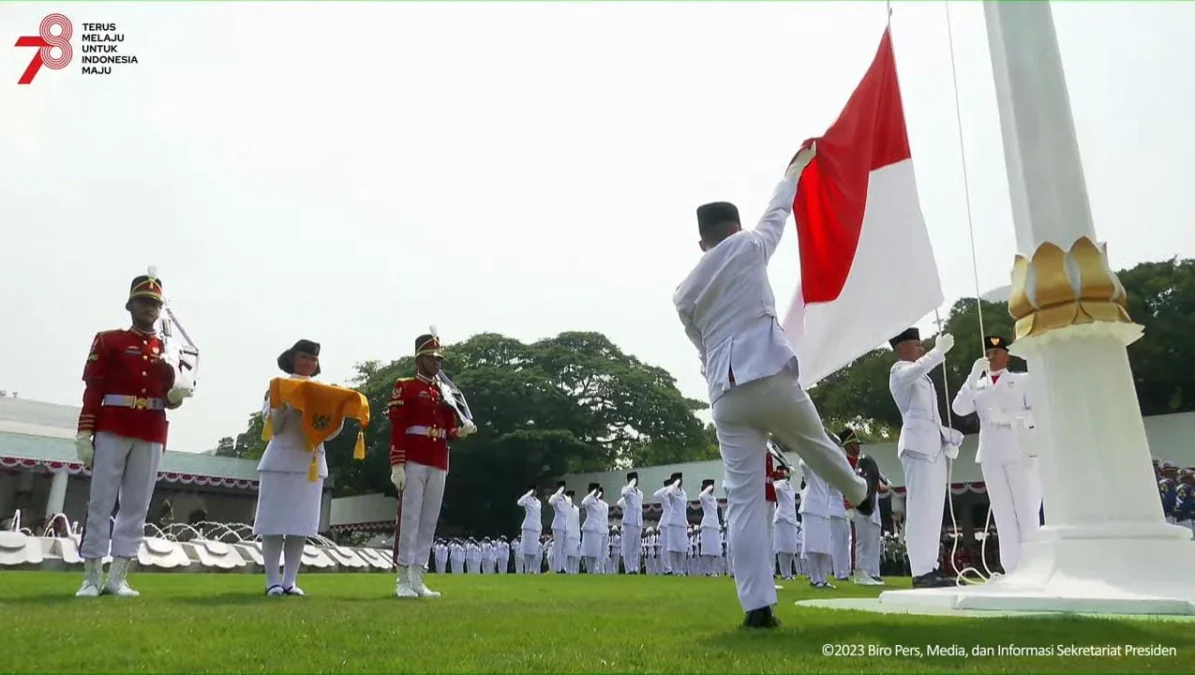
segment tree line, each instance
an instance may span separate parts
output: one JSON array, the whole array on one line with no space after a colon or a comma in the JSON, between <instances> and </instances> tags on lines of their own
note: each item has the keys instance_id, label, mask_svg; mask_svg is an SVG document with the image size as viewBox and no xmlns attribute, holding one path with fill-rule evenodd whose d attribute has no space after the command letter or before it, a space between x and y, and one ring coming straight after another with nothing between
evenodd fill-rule
<instances>
[{"instance_id":1,"label":"tree line","mask_svg":"<svg viewBox=\"0 0 1195 675\"><path fill-rule=\"evenodd\" d=\"M682 396L669 372L624 353L602 333L567 332L529 344L499 334L483 333L444 348L444 369L466 394L480 429L476 435L454 444L441 524L448 531L491 533L508 529L520 515L511 493L532 481L543 485L563 474L716 459L719 453L712 425L705 425L694 415L708 404ZM1133 320L1145 326L1145 337L1128 348L1142 412L1147 416L1195 409L1195 259L1143 263L1118 273L1128 295L1128 311ZM335 473L335 496L393 492L388 471L389 425L383 417L394 380L414 374L413 356L388 363L370 361L358 364L349 385L366 395L377 420L366 429L367 457L362 463L350 460L356 435L351 429L327 444L329 468ZM892 351L881 346L823 381L810 392L829 430L854 425L866 441L891 440L899 430L900 416L887 387ZM957 340L944 368L932 374L940 391L955 392L981 353L978 314L982 310L985 331L1013 338L1013 323L1005 304L965 298L955 303L943 325ZM245 433L221 439L215 454L258 459L264 449L261 414L253 413ZM979 430L975 415L953 420L967 434ZM1014 357L1011 368L1022 371L1026 365Z\"/></svg>"}]
</instances>

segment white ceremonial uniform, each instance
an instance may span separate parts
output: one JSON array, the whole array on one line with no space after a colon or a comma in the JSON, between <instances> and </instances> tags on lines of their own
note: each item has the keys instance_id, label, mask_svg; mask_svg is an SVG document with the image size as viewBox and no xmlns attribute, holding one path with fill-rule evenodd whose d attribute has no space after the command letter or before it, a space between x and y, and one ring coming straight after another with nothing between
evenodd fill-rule
<instances>
[{"instance_id":1,"label":"white ceremonial uniform","mask_svg":"<svg viewBox=\"0 0 1195 675\"><path fill-rule=\"evenodd\" d=\"M494 573L494 569L496 558L496 553L494 546L491 542L483 542L480 546L480 572L484 574L490 574Z\"/></svg>"},{"instance_id":2,"label":"white ceremonial uniform","mask_svg":"<svg viewBox=\"0 0 1195 675\"><path fill-rule=\"evenodd\" d=\"M621 497L622 517L621 521L622 533L622 553L626 574L638 574L640 567L640 561L643 521L642 516L643 494L636 483L629 483L622 488Z\"/></svg>"},{"instance_id":3,"label":"white ceremonial uniform","mask_svg":"<svg viewBox=\"0 0 1195 675\"><path fill-rule=\"evenodd\" d=\"M891 394L901 414L902 426L898 441L898 454L904 470L906 485L905 541L912 575L918 577L935 571L939 565L940 544L948 478L948 468L945 450L948 440L953 447L961 443L961 434L942 425L936 389L928 374L945 360L945 354L936 347L914 362L898 361L891 367L889 385Z\"/></svg>"},{"instance_id":4,"label":"white ceremonial uniform","mask_svg":"<svg viewBox=\"0 0 1195 675\"><path fill-rule=\"evenodd\" d=\"M515 553L513 557L514 561L514 574L521 574L525 573L526 565L528 558L534 557L522 553L523 550L522 537L515 537L511 544L511 548Z\"/></svg>"},{"instance_id":5,"label":"white ceremonial uniform","mask_svg":"<svg viewBox=\"0 0 1195 675\"><path fill-rule=\"evenodd\" d=\"M797 515L796 494L789 480L776 480L773 484L776 496L776 507L773 516L773 549L777 556L782 579L792 579L795 571L795 559L801 549L799 538L800 534L797 524Z\"/></svg>"},{"instance_id":6,"label":"white ceremonial uniform","mask_svg":"<svg viewBox=\"0 0 1195 675\"><path fill-rule=\"evenodd\" d=\"M542 548L539 543L539 538L542 531L542 504L533 491L529 491L518 500L517 504L524 509L525 514L521 526L521 544L516 550L520 556L539 558L542 553ZM529 562L525 560L519 564L525 565ZM555 529L555 521L552 528Z\"/></svg>"},{"instance_id":7,"label":"white ceremonial uniform","mask_svg":"<svg viewBox=\"0 0 1195 675\"><path fill-rule=\"evenodd\" d=\"M801 494L801 500L799 511L802 517L802 529L801 554L804 561L806 573L812 583L822 583L832 572L833 539L831 526L832 502L835 496L827 482L809 466L802 461L801 466L806 485Z\"/></svg>"},{"instance_id":8,"label":"white ceremonial uniform","mask_svg":"<svg viewBox=\"0 0 1195 675\"><path fill-rule=\"evenodd\" d=\"M975 460L980 464L998 534L1001 564L1007 574L1018 566L1022 543L1039 528L1040 492L1033 493L1031 476L1037 476L1034 445L1026 437L1033 422L1029 393L1028 374L1001 370L977 381L969 379L958 391L952 405L954 412L960 415L977 413L980 421L979 444Z\"/></svg>"},{"instance_id":9,"label":"white ceremonial uniform","mask_svg":"<svg viewBox=\"0 0 1195 675\"><path fill-rule=\"evenodd\" d=\"M510 564L511 552L511 544L505 541L499 541L496 547L496 573L500 574L504 574L508 572Z\"/></svg>"},{"instance_id":10,"label":"white ceremonial uniform","mask_svg":"<svg viewBox=\"0 0 1195 675\"><path fill-rule=\"evenodd\" d=\"M703 514L700 524L700 537L699 546L702 566L699 571L703 574L711 575L717 572L715 561L721 554L721 539L717 500L714 496L712 490L704 490L698 495Z\"/></svg>"},{"instance_id":11,"label":"white ceremonial uniform","mask_svg":"<svg viewBox=\"0 0 1195 675\"><path fill-rule=\"evenodd\" d=\"M435 566L435 571L439 574L444 574L448 572L448 561L449 553L448 546L441 541L434 546Z\"/></svg>"},{"instance_id":12,"label":"white ceremonial uniform","mask_svg":"<svg viewBox=\"0 0 1195 675\"><path fill-rule=\"evenodd\" d=\"M466 563L466 550L464 546L458 542L455 542L449 546L450 554L450 565L453 574L464 574Z\"/></svg>"},{"instance_id":13,"label":"white ceremonial uniform","mask_svg":"<svg viewBox=\"0 0 1195 675\"><path fill-rule=\"evenodd\" d=\"M874 509L869 516L864 516L857 511L852 511L853 516L854 532L855 570L857 579L865 575L871 579L880 579L880 563L882 530L881 511L878 504L879 492L875 495Z\"/></svg>"},{"instance_id":14,"label":"white ceremonial uniform","mask_svg":"<svg viewBox=\"0 0 1195 675\"><path fill-rule=\"evenodd\" d=\"M621 556L621 542L622 536L618 531L609 536L609 551L607 565L605 570L607 574L617 574L619 571L619 563Z\"/></svg>"},{"instance_id":15,"label":"white ceremonial uniform","mask_svg":"<svg viewBox=\"0 0 1195 675\"><path fill-rule=\"evenodd\" d=\"M668 544L674 535L671 524L674 519L672 514L673 504L667 493L672 485L667 485L653 492L654 497L658 499L661 507L661 514L657 526L657 533L655 537L655 551L660 567L660 573L670 573L672 569L672 558Z\"/></svg>"},{"instance_id":16,"label":"white ceremonial uniform","mask_svg":"<svg viewBox=\"0 0 1195 675\"><path fill-rule=\"evenodd\" d=\"M598 500L599 514L599 521L603 526L601 533L601 539L598 566L599 572L605 572L610 564L610 553L609 504L599 496Z\"/></svg>"},{"instance_id":17,"label":"white ceremonial uniform","mask_svg":"<svg viewBox=\"0 0 1195 675\"><path fill-rule=\"evenodd\" d=\"M581 526L581 557L586 558L586 571L591 574L596 572L598 558L602 557L601 549L603 542L603 536L607 527L607 523L601 519L601 509L595 492L591 492L582 499L581 507L585 510L585 518Z\"/></svg>"},{"instance_id":18,"label":"white ceremonial uniform","mask_svg":"<svg viewBox=\"0 0 1195 675\"><path fill-rule=\"evenodd\" d=\"M262 415L270 419L273 434L257 466L259 477L259 492L253 530L254 534L262 536L278 535L313 536L318 534L321 511L324 479L329 475L323 443L315 449L318 477L315 481L308 480L308 472L313 460L312 453L307 450L308 444L301 427L302 413L286 404L276 409L270 409L268 394L263 405ZM343 428L343 424L328 439L336 438ZM292 374L291 379L311 379Z\"/></svg>"},{"instance_id":19,"label":"white ceremonial uniform","mask_svg":"<svg viewBox=\"0 0 1195 675\"><path fill-rule=\"evenodd\" d=\"M830 486L830 511L832 571L834 576L840 580L845 580L850 576L851 568L851 557L852 537L850 524L842 493Z\"/></svg>"},{"instance_id":20,"label":"white ceremonial uniform","mask_svg":"<svg viewBox=\"0 0 1195 675\"><path fill-rule=\"evenodd\" d=\"M472 574L481 574L482 553L481 548L476 542L469 542L466 547L466 563L467 573Z\"/></svg>"},{"instance_id":21,"label":"white ceremonial uniform","mask_svg":"<svg viewBox=\"0 0 1195 675\"><path fill-rule=\"evenodd\" d=\"M547 501L553 510L553 519L551 524L552 536L552 554L550 559L551 571L556 572L561 572L565 571L567 556L565 549L568 538L567 534L569 517L571 507L564 493L564 488L560 487Z\"/></svg>"},{"instance_id":22,"label":"white ceremonial uniform","mask_svg":"<svg viewBox=\"0 0 1195 675\"><path fill-rule=\"evenodd\" d=\"M568 528L566 534L565 554L567 559L567 571L571 574L579 574L580 560L580 542L581 538L580 525L580 509L570 501L568 505L567 518Z\"/></svg>"},{"instance_id":23,"label":"white ceremonial uniform","mask_svg":"<svg viewBox=\"0 0 1195 675\"><path fill-rule=\"evenodd\" d=\"M860 500L867 492L866 482L855 474L838 447L827 435L814 405L799 384L797 358L777 318L774 295L767 275L767 265L781 238L796 192L797 172L791 172L778 185L764 215L754 230L739 231L708 251L674 294L674 302L686 333L697 348L707 384L725 472L724 487L728 497L727 514L730 536L735 542L735 583L743 610L750 611L776 604L776 595L769 539L770 517L764 482L767 433L773 433L782 444L811 464L822 476Z\"/></svg>"}]
</instances>

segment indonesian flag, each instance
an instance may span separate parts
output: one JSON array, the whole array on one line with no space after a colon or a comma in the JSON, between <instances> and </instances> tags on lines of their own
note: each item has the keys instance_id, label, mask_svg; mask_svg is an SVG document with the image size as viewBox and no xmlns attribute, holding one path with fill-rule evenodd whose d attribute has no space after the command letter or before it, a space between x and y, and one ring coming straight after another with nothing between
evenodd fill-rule
<instances>
[{"instance_id":1,"label":"indonesian flag","mask_svg":"<svg viewBox=\"0 0 1195 675\"><path fill-rule=\"evenodd\" d=\"M943 304L943 296L938 271L919 203L889 29L885 32L873 62L841 114L823 137L815 139L818 153L800 176L793 207L800 247L801 279L783 326L799 358L801 385L809 387L910 327Z\"/></svg>"}]
</instances>

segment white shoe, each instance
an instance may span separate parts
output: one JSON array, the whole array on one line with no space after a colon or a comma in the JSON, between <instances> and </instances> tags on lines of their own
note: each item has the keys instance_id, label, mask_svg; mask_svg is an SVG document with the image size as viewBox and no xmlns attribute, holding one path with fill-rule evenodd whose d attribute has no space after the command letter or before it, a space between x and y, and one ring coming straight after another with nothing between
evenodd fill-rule
<instances>
[{"instance_id":1,"label":"white shoe","mask_svg":"<svg viewBox=\"0 0 1195 675\"><path fill-rule=\"evenodd\" d=\"M288 588L284 589L284 594L288 596L297 596L301 597L306 596L304 592L301 588L295 585Z\"/></svg>"},{"instance_id":2,"label":"white shoe","mask_svg":"<svg viewBox=\"0 0 1195 675\"><path fill-rule=\"evenodd\" d=\"M282 586L278 584L276 584L268 587L265 594L270 597L280 597L285 595L285 592Z\"/></svg>"},{"instance_id":3,"label":"white shoe","mask_svg":"<svg viewBox=\"0 0 1195 675\"><path fill-rule=\"evenodd\" d=\"M399 565L395 594L397 598L416 598L420 597L418 593L412 587L409 579L410 567Z\"/></svg>"},{"instance_id":4,"label":"white shoe","mask_svg":"<svg viewBox=\"0 0 1195 675\"><path fill-rule=\"evenodd\" d=\"M878 581L865 574L860 573L855 575L853 579L855 584L865 586L877 586L884 585L883 582Z\"/></svg>"},{"instance_id":5,"label":"white shoe","mask_svg":"<svg viewBox=\"0 0 1195 675\"><path fill-rule=\"evenodd\" d=\"M137 597L141 594L128 585L126 578L129 568L132 562L132 558L114 558L110 566L108 577L103 592L121 597Z\"/></svg>"},{"instance_id":6,"label":"white shoe","mask_svg":"<svg viewBox=\"0 0 1195 675\"><path fill-rule=\"evenodd\" d=\"M442 597L440 593L432 590L424 585L423 580L424 570L419 566L413 566L410 568L411 584L413 589L419 597L426 598L435 598Z\"/></svg>"},{"instance_id":7,"label":"white shoe","mask_svg":"<svg viewBox=\"0 0 1195 675\"><path fill-rule=\"evenodd\" d=\"M84 579L80 587L74 597L99 597L102 592L102 561L97 559L86 559L84 562Z\"/></svg>"}]
</instances>

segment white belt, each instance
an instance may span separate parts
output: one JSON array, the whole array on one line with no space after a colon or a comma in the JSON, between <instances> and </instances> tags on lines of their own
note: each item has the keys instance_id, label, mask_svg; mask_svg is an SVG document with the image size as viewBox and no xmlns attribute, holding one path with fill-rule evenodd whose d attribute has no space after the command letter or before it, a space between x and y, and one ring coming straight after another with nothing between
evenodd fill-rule
<instances>
[{"instance_id":1,"label":"white belt","mask_svg":"<svg viewBox=\"0 0 1195 675\"><path fill-rule=\"evenodd\" d=\"M102 405L106 407L119 407L135 409L162 410L166 410L166 403L163 399L153 398L146 398L129 395L122 395L111 394L103 396Z\"/></svg>"},{"instance_id":2,"label":"white belt","mask_svg":"<svg viewBox=\"0 0 1195 675\"><path fill-rule=\"evenodd\" d=\"M419 425L407 427L405 434L411 435L425 436L432 439L436 439L447 438L448 430L436 427L430 427Z\"/></svg>"}]
</instances>

